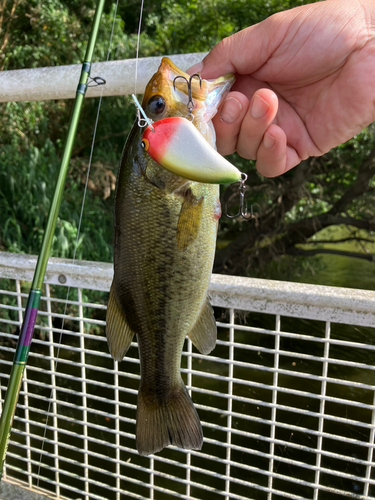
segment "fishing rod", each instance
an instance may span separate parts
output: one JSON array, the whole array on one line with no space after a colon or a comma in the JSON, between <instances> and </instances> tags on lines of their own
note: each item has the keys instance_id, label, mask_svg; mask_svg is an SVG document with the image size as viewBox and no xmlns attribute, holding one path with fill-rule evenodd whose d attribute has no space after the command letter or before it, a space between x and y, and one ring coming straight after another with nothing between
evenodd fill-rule
<instances>
[{"instance_id":1,"label":"fishing rod","mask_svg":"<svg viewBox=\"0 0 375 500\"><path fill-rule=\"evenodd\" d=\"M58 176L45 231L26 307L22 326L14 358L0 421L0 482L3 474L3 467L7 451L13 420L19 395L23 374L27 362L33 336L36 318L38 312L45 274L63 194L65 182L77 129L83 101L87 88L90 76L91 64L105 0L98 0L94 18L84 60L83 60L79 82L77 88L66 141L64 148ZM95 78L96 85L106 83L103 79Z\"/></svg>"}]
</instances>

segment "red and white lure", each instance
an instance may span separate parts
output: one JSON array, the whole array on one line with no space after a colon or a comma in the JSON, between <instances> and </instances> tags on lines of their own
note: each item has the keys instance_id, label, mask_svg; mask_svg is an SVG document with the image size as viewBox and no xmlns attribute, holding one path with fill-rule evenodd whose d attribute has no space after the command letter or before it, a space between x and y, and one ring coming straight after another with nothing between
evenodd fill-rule
<instances>
[{"instance_id":1,"label":"red and white lure","mask_svg":"<svg viewBox=\"0 0 375 500\"><path fill-rule=\"evenodd\" d=\"M247 221L252 217L252 213L248 214L244 198L245 190L246 174L240 172L237 168L218 153L206 140L191 122L194 118L192 111L194 107L191 92L191 79L196 76L200 79L199 75L193 75L189 81L184 77L188 84L189 101L187 106L189 113L186 117L170 117L154 122L147 116L134 94L131 95L138 109L138 122L140 126L148 125L142 136L142 146L155 162L175 175L197 182L213 184L230 184L239 182L240 207L238 213L233 216L226 215L230 218L241 216Z\"/></svg>"},{"instance_id":2,"label":"red and white lure","mask_svg":"<svg viewBox=\"0 0 375 500\"><path fill-rule=\"evenodd\" d=\"M179 117L169 117L153 123L146 114L133 93L133 99L144 118L143 123L148 125L142 137L142 145L152 159L164 168L175 174L193 181L214 184L229 184L241 181L241 172L217 152L205 139L188 118Z\"/></svg>"},{"instance_id":3,"label":"red and white lure","mask_svg":"<svg viewBox=\"0 0 375 500\"><path fill-rule=\"evenodd\" d=\"M241 172L217 152L205 139L202 135L190 121L182 117L168 117L152 124L154 131L148 126L143 134L142 145L153 160L166 169L177 175L197 182L217 184L228 184L237 182L241 180Z\"/></svg>"}]
</instances>

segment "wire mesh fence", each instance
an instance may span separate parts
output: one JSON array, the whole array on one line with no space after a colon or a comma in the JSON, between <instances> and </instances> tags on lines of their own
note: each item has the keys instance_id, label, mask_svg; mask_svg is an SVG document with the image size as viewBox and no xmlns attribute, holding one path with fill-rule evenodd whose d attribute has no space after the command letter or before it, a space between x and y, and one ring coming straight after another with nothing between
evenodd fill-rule
<instances>
[{"instance_id":1,"label":"wire mesh fence","mask_svg":"<svg viewBox=\"0 0 375 500\"><path fill-rule=\"evenodd\" d=\"M139 371L137 345L133 343L124 361L116 364L108 353L105 337L105 314L112 269L110 265L56 260L49 265L35 337L26 370L6 461L5 479L18 481L35 491L49 491L53 497L77 500L174 499L277 500L282 498L320 500L375 498L374 456L375 404L375 293L220 276L213 276L210 291L218 326L218 345L210 356L202 356L187 340L182 359L182 373L201 418L205 438L202 450L190 452L171 447L154 456L140 458L135 449L135 416ZM4 398L35 258L2 254L0 258L0 392L0 402Z\"/></svg>"}]
</instances>

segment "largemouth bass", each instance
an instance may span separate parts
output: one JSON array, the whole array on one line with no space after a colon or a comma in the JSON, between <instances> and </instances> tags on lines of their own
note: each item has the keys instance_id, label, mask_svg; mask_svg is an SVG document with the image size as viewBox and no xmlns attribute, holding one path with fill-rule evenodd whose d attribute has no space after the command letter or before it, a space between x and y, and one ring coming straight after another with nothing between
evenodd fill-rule
<instances>
[{"instance_id":1,"label":"largemouth bass","mask_svg":"<svg viewBox=\"0 0 375 500\"><path fill-rule=\"evenodd\" d=\"M203 438L200 420L180 374L181 355L185 338L188 335L197 349L204 354L211 352L216 342L216 326L212 309L207 296L215 250L218 219L220 215L219 185L190 181L166 170L153 160L142 147L142 135L144 130L135 122L123 151L116 189L114 231L114 276L108 304L106 333L110 352L115 360L123 359L134 336L138 339L141 375L137 408L136 439L137 450L142 456L154 453L171 444L187 449L201 449ZM176 80L175 89L172 82L178 74L190 78L167 58L163 58L157 73L153 75L145 90L142 106L145 112L154 122L167 117L187 116L187 89L182 79ZM211 119L235 79L231 74L211 82L192 82L192 96L195 104L193 124L211 145L215 148L215 134Z\"/></svg>"}]
</instances>

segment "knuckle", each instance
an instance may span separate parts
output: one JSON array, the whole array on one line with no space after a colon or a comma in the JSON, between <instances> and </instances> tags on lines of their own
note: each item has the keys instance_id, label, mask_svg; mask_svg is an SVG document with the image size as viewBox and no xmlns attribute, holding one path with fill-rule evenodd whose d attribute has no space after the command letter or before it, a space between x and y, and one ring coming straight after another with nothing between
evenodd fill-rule
<instances>
[{"instance_id":1,"label":"knuckle","mask_svg":"<svg viewBox=\"0 0 375 500\"><path fill-rule=\"evenodd\" d=\"M226 156L224 155L229 155L235 152L236 150L236 149L235 145L229 144L226 144L222 145L218 145L217 150L221 155Z\"/></svg>"},{"instance_id":2,"label":"knuckle","mask_svg":"<svg viewBox=\"0 0 375 500\"><path fill-rule=\"evenodd\" d=\"M252 148L246 147L244 147L240 144L238 144L236 151L242 158L249 160L256 160L257 158L256 152Z\"/></svg>"}]
</instances>

